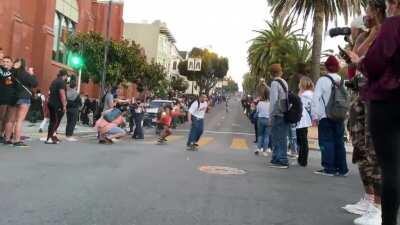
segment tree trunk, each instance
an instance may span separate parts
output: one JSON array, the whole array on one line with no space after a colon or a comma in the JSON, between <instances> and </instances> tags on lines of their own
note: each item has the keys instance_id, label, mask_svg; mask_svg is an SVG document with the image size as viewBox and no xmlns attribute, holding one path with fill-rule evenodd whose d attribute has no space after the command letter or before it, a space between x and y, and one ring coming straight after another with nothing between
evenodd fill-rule
<instances>
[{"instance_id":1,"label":"tree trunk","mask_svg":"<svg viewBox=\"0 0 400 225\"><path fill-rule=\"evenodd\" d=\"M315 0L315 9L313 21L313 36L312 57L312 61L311 76L314 81L316 81L320 76L321 53L322 47L323 36L324 22L324 14L323 1L326 1L324 0Z\"/></svg>"}]
</instances>

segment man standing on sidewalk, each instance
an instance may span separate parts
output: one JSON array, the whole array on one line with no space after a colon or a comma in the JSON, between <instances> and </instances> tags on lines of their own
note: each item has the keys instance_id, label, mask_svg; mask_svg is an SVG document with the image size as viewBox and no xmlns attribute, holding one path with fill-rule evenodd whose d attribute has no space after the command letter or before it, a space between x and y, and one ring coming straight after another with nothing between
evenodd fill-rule
<instances>
[{"instance_id":1,"label":"man standing on sidewalk","mask_svg":"<svg viewBox=\"0 0 400 225\"><path fill-rule=\"evenodd\" d=\"M188 121L190 125L191 123L191 127L187 143L188 150L195 150L198 146L197 142L199 141L204 129L204 117L208 107L208 103L206 101L206 95L202 94L200 97L191 104L188 113Z\"/></svg>"},{"instance_id":2,"label":"man standing on sidewalk","mask_svg":"<svg viewBox=\"0 0 400 225\"><path fill-rule=\"evenodd\" d=\"M346 159L346 152L344 142L344 122L332 119L327 116L328 109L327 107L330 101L332 91L341 84L341 77L337 74L341 68L339 62L334 56L330 56L325 63L328 74L319 78L316 85L313 98L312 111L314 123L318 123L319 145L321 149L321 162L323 169L313 172L320 175L329 176L341 175L339 176L347 176L349 170L348 169Z\"/></svg>"},{"instance_id":3,"label":"man standing on sidewalk","mask_svg":"<svg viewBox=\"0 0 400 225\"><path fill-rule=\"evenodd\" d=\"M288 93L287 95L288 86L287 82L282 78L283 74L282 68L280 64L272 64L271 67L271 73L273 80L271 84L270 95L270 123L272 126L271 132L272 136L272 147L273 153L270 168L276 168L287 169L289 165L288 163L287 152L288 134L290 126L291 125L284 120L284 112L286 112L288 107Z\"/></svg>"}]
</instances>

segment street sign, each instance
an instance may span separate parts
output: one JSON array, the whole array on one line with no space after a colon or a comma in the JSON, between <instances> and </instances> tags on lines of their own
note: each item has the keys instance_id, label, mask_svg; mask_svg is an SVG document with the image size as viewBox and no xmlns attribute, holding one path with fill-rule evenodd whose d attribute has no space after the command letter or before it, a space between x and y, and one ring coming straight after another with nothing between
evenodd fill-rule
<instances>
[{"instance_id":1,"label":"street sign","mask_svg":"<svg viewBox=\"0 0 400 225\"><path fill-rule=\"evenodd\" d=\"M188 61L188 71L201 71L202 61L202 59L198 58L189 58Z\"/></svg>"}]
</instances>

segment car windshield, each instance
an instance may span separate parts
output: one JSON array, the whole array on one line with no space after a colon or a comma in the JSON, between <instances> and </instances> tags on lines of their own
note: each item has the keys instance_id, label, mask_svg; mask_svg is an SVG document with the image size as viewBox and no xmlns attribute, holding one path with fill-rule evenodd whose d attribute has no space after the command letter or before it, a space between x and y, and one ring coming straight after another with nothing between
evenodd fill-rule
<instances>
[{"instance_id":1,"label":"car windshield","mask_svg":"<svg viewBox=\"0 0 400 225\"><path fill-rule=\"evenodd\" d=\"M159 108L166 105L170 105L172 104L168 102L152 101L150 104L149 108Z\"/></svg>"}]
</instances>

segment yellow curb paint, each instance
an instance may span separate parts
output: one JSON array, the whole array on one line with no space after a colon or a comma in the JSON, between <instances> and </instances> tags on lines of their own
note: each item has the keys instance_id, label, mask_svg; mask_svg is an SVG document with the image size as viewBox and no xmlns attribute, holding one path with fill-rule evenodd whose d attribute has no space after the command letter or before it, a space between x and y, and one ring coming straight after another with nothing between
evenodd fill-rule
<instances>
[{"instance_id":1,"label":"yellow curb paint","mask_svg":"<svg viewBox=\"0 0 400 225\"><path fill-rule=\"evenodd\" d=\"M247 150L249 149L246 139L240 138L234 138L232 141L230 148L234 150Z\"/></svg>"},{"instance_id":2,"label":"yellow curb paint","mask_svg":"<svg viewBox=\"0 0 400 225\"><path fill-rule=\"evenodd\" d=\"M210 143L215 139L211 137L202 137L197 144L200 146L198 147L202 147Z\"/></svg>"}]
</instances>

